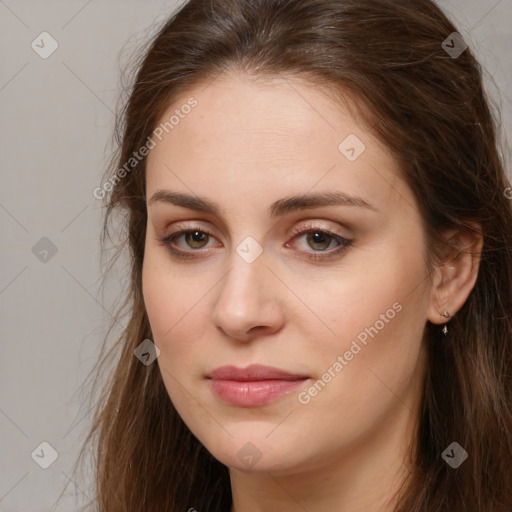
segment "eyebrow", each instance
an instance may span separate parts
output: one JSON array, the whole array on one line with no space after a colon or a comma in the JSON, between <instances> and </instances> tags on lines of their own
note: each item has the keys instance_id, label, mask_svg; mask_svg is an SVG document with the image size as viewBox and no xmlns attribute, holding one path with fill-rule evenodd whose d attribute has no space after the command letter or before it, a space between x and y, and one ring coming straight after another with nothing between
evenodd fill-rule
<instances>
[{"instance_id":1,"label":"eyebrow","mask_svg":"<svg viewBox=\"0 0 512 512\"><path fill-rule=\"evenodd\" d=\"M352 206L364 208L377 212L380 212L377 208L362 198L337 191L330 192L296 195L280 199L273 203L269 208L269 215L273 218L281 216L291 212L309 208L314 208L333 205L338 206ZM148 203L148 206L158 202L168 203L190 209L212 214L218 216L222 216L223 210L219 206L206 198L184 193L179 193L166 190L159 190L152 195Z\"/></svg>"}]
</instances>

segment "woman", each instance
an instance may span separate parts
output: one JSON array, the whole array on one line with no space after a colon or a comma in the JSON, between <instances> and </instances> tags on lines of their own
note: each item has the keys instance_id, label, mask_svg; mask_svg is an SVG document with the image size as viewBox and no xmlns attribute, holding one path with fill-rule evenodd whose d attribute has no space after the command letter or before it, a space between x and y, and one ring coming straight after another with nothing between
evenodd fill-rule
<instances>
[{"instance_id":1,"label":"woman","mask_svg":"<svg viewBox=\"0 0 512 512\"><path fill-rule=\"evenodd\" d=\"M448 511L509 512L512 508L512 398L512 251L512 214L493 118L483 90L480 66L452 24L432 1L320 0L190 0L168 20L145 52L119 126L120 150L98 195L106 198L105 236L113 211L124 210L131 258L131 288L126 305L130 320L118 342L119 360L101 401L87 442L97 441L97 498L94 511L348 511L393 512Z\"/></svg>"}]
</instances>

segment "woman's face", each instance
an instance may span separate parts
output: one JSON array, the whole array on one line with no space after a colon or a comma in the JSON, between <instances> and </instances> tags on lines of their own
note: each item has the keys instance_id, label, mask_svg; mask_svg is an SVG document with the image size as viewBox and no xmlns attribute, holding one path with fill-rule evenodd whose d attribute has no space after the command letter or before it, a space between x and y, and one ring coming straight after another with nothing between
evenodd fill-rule
<instances>
[{"instance_id":1,"label":"woman's face","mask_svg":"<svg viewBox=\"0 0 512 512\"><path fill-rule=\"evenodd\" d=\"M235 72L190 91L172 105L161 120L167 128L158 130L147 163L148 220L143 271L143 294L155 343L161 352L157 360L169 396L186 425L214 456L231 468L284 474L336 463L340 458L400 449L404 434L413 432L425 363L423 336L431 296L424 259L425 241L413 192L398 178L395 160L361 123L310 85L287 77L257 84ZM238 368L233 372L213 371L225 366ZM167 246L158 240L176 234ZM249 365L271 367L258 372Z\"/></svg>"}]
</instances>

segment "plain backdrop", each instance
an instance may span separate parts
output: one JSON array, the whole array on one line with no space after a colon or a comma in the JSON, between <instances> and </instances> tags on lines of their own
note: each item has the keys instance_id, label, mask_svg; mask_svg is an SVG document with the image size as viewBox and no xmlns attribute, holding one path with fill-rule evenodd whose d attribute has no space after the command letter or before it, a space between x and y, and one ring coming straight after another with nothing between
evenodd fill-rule
<instances>
[{"instance_id":1,"label":"plain backdrop","mask_svg":"<svg viewBox=\"0 0 512 512\"><path fill-rule=\"evenodd\" d=\"M109 156L116 101L119 95L120 55L127 55L152 34L152 25L165 19L177 4L173 1L67 0L0 0L0 63L1 158L0 217L2 252L0 275L1 346L0 373L0 510L4 512L75 511L90 491L85 483L70 480L71 471L89 423L86 404L87 392L81 392L81 385L95 362L101 342L110 322L114 301L119 297L127 268L121 269L102 294L99 238L103 211L100 202L93 196ZM512 0L444 0L438 3L450 16L495 83L489 90L502 112L504 137L512 132ZM51 461L52 450L56 450L57 458L46 470L39 464ZM54 504L67 483L66 496ZM56 50L46 58L41 57L57 45Z\"/></svg>"}]
</instances>

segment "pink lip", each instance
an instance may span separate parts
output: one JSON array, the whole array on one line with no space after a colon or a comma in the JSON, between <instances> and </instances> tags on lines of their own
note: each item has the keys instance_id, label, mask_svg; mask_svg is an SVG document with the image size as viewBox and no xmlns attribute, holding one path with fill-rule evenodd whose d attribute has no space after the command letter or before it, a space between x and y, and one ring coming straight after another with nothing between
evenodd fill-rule
<instances>
[{"instance_id":1,"label":"pink lip","mask_svg":"<svg viewBox=\"0 0 512 512\"><path fill-rule=\"evenodd\" d=\"M244 368L239 368L232 366L221 366L207 375L210 380L212 389L220 398L229 403L240 406L253 406L262 405L288 393L308 379L307 376L290 373L278 368L254 364Z\"/></svg>"}]
</instances>

